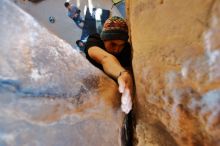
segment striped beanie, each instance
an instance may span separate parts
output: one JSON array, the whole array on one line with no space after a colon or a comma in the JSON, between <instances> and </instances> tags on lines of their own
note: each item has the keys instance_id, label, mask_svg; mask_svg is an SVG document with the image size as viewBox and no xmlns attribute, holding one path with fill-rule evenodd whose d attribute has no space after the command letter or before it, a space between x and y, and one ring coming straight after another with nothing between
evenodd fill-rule
<instances>
[{"instance_id":1,"label":"striped beanie","mask_svg":"<svg viewBox=\"0 0 220 146\"><path fill-rule=\"evenodd\" d=\"M124 19L121 18L117 16L114 16L110 18L105 21L102 31L100 35L101 39L104 40L123 40L127 41L129 37L128 34L128 27Z\"/></svg>"}]
</instances>

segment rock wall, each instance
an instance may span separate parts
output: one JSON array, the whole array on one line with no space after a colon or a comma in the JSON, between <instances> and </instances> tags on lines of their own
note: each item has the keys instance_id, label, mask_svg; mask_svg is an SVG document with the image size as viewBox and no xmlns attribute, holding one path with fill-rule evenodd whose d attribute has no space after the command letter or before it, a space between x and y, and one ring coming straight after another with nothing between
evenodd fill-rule
<instances>
[{"instance_id":1,"label":"rock wall","mask_svg":"<svg viewBox=\"0 0 220 146\"><path fill-rule=\"evenodd\" d=\"M127 0L127 8L128 22L130 26L131 38L133 49L133 65L136 87L135 109L136 121L135 134L136 138L135 145L140 146L220 146L220 0L187 0L183 1L177 0Z\"/></svg>"},{"instance_id":2,"label":"rock wall","mask_svg":"<svg viewBox=\"0 0 220 146\"><path fill-rule=\"evenodd\" d=\"M34 18L19 8L9 0L1 0L0 3L0 94L0 146L121 146L124 144L122 131L124 115L121 111L120 106L120 97L116 83L99 70L93 66L80 54L67 43L51 33L45 28L40 25Z\"/></svg>"}]
</instances>

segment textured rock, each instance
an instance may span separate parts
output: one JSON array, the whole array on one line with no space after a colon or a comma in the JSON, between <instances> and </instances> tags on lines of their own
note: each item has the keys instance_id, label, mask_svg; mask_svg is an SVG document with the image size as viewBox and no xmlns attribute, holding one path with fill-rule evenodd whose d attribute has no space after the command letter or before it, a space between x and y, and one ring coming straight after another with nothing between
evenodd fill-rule
<instances>
[{"instance_id":1,"label":"textured rock","mask_svg":"<svg viewBox=\"0 0 220 146\"><path fill-rule=\"evenodd\" d=\"M170 0L128 0L127 5L129 22L131 33L131 39L133 47L133 66L136 85L137 96L135 105L136 123L136 145L141 146L169 146L173 145L186 146L220 146L220 49L220 0L197 0L193 1L189 0L182 1Z\"/></svg>"},{"instance_id":2,"label":"textured rock","mask_svg":"<svg viewBox=\"0 0 220 146\"><path fill-rule=\"evenodd\" d=\"M31 16L20 9L11 2L6 0L1 0L0 3L0 94L0 146L7 146L11 145L16 146L26 145L31 146L98 146L121 146L121 130L123 119L123 115L120 110L119 99L119 94L115 82L110 79L100 71L94 67L82 56L78 53L69 45L54 35L50 34L46 29L38 24Z\"/></svg>"}]
</instances>

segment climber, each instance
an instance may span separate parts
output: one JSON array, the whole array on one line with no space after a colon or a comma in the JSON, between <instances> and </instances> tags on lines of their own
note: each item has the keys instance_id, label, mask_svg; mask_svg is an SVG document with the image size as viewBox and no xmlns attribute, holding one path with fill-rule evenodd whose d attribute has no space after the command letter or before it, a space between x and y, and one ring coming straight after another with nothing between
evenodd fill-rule
<instances>
[{"instance_id":1,"label":"climber","mask_svg":"<svg viewBox=\"0 0 220 146\"><path fill-rule=\"evenodd\" d=\"M81 10L74 5L70 5L70 3L69 2L65 2L64 5L67 9L68 11L68 13L67 13L70 18L74 21L77 26L81 29L83 28L84 22L83 18L80 16Z\"/></svg>"},{"instance_id":2,"label":"climber","mask_svg":"<svg viewBox=\"0 0 220 146\"><path fill-rule=\"evenodd\" d=\"M121 107L122 111L128 114L132 108L133 85L131 58L131 48L128 42L128 27L124 19L117 16L115 16L106 20L103 27L101 34L94 34L89 36L85 46L85 50L86 58L94 65L105 72L109 76L117 82L119 86L119 92L122 93L121 102Z\"/></svg>"}]
</instances>

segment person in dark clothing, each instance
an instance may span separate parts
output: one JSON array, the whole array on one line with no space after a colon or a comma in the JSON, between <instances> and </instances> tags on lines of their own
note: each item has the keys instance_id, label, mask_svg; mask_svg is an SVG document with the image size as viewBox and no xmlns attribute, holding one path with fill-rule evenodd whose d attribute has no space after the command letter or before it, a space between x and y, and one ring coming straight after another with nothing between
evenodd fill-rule
<instances>
[{"instance_id":1,"label":"person in dark clothing","mask_svg":"<svg viewBox=\"0 0 220 146\"><path fill-rule=\"evenodd\" d=\"M105 72L109 76L114 79L118 83L119 87L119 92L122 93L121 102L121 107L122 111L128 114L132 108L133 83L131 72L131 48L128 42L128 27L124 19L119 17L115 16L106 20L103 27L101 34L94 34L89 36L86 43L85 50L86 57L92 64Z\"/></svg>"},{"instance_id":2,"label":"person in dark clothing","mask_svg":"<svg viewBox=\"0 0 220 146\"><path fill-rule=\"evenodd\" d=\"M64 5L67 9L68 11L67 15L74 21L77 26L81 29L83 28L84 22L83 18L80 16L81 10L74 5L70 5L70 3L69 2L65 2Z\"/></svg>"}]
</instances>

